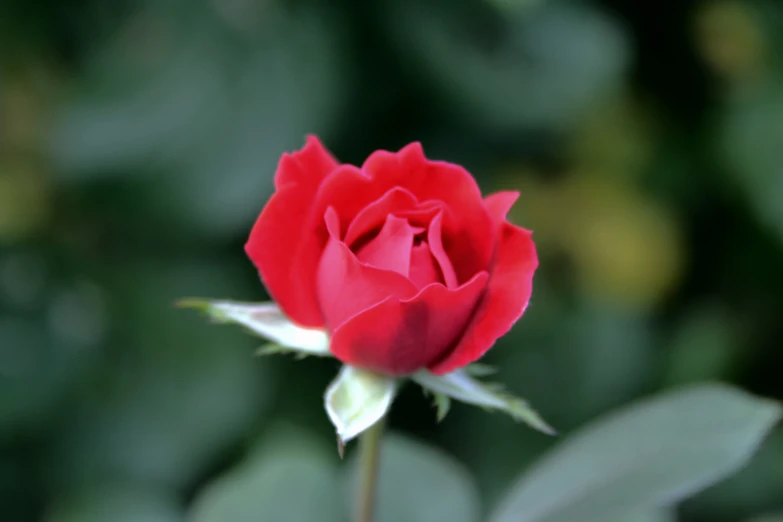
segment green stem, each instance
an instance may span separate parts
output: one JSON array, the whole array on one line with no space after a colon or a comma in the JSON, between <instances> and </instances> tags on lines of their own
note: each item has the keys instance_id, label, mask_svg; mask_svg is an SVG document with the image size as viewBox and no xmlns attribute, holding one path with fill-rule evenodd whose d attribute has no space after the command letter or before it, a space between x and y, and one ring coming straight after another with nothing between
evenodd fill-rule
<instances>
[{"instance_id":1,"label":"green stem","mask_svg":"<svg viewBox=\"0 0 783 522\"><path fill-rule=\"evenodd\" d=\"M380 444L384 428L385 419L382 418L362 434L359 441L360 447L359 463L360 469L356 517L356 522L372 522L376 487L380 458Z\"/></svg>"}]
</instances>

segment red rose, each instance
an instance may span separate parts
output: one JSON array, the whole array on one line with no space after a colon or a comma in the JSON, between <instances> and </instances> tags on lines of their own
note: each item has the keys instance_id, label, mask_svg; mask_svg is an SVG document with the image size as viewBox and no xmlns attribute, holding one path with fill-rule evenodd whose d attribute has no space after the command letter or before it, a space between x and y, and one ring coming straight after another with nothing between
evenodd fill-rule
<instances>
[{"instance_id":1,"label":"red rose","mask_svg":"<svg viewBox=\"0 0 783 522\"><path fill-rule=\"evenodd\" d=\"M445 374L477 360L523 315L531 295L533 275L538 263L530 232L504 221L506 214L519 195L515 192L500 192L483 199L474 178L459 165L426 159L420 143L412 143L397 153L378 151L372 154L361 168L337 162L315 137L309 137L303 150L282 156L275 177L276 191L257 219L245 248L272 297L293 322L306 327L326 328L331 334L330 350L342 362L388 375L406 375L425 367L434 374Z\"/></svg>"}]
</instances>

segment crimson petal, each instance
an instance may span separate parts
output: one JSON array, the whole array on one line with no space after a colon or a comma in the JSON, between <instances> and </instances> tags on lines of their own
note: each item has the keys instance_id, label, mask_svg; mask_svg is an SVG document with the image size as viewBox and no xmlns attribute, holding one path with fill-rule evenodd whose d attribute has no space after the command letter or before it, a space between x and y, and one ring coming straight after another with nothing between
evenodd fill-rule
<instances>
[{"instance_id":1,"label":"crimson petal","mask_svg":"<svg viewBox=\"0 0 783 522\"><path fill-rule=\"evenodd\" d=\"M409 275L414 235L425 229L417 227L411 227L407 220L389 214L380 233L357 252L356 256L361 262L373 267L393 271L405 276Z\"/></svg>"},{"instance_id":2,"label":"crimson petal","mask_svg":"<svg viewBox=\"0 0 783 522\"><path fill-rule=\"evenodd\" d=\"M330 349L337 358L346 363L388 375L407 375L427 366L438 359L457 341L474 311L487 284L488 274L483 271L457 289L449 289L438 283L427 286L412 299L388 298L350 318L333 332Z\"/></svg>"},{"instance_id":3,"label":"crimson petal","mask_svg":"<svg viewBox=\"0 0 783 522\"><path fill-rule=\"evenodd\" d=\"M276 193L272 196L255 223L245 246L245 251L258 270L270 295L291 320L303 326L320 327L324 325L317 303L312 279L303 278L292 260L304 256L319 257L319 244L309 251L303 250L302 237L308 236L311 210L319 185L339 165L316 137L310 135L304 148L296 152L282 156L275 177Z\"/></svg>"},{"instance_id":4,"label":"crimson petal","mask_svg":"<svg viewBox=\"0 0 783 522\"><path fill-rule=\"evenodd\" d=\"M533 275L538 265L536 250L529 231L505 222L499 225L500 230L496 257L487 289L480 306L462 338L456 347L442 359L429 366L431 372L438 375L446 374L474 362L483 356L495 342L499 338L508 332L516 321L523 315L531 296Z\"/></svg>"},{"instance_id":5,"label":"crimson petal","mask_svg":"<svg viewBox=\"0 0 783 522\"><path fill-rule=\"evenodd\" d=\"M344 240L347 245L352 246L354 242L374 229L381 226L387 216L396 211L410 209L416 206L416 197L408 191L399 187L395 187L387 192L379 199L371 203L361 210L349 224Z\"/></svg>"},{"instance_id":6,"label":"crimson petal","mask_svg":"<svg viewBox=\"0 0 783 522\"><path fill-rule=\"evenodd\" d=\"M428 232L428 241L433 257L437 260L447 288L454 288L458 286L457 278L452 264L442 245L442 223L443 213L438 213L432 220Z\"/></svg>"},{"instance_id":7,"label":"crimson petal","mask_svg":"<svg viewBox=\"0 0 783 522\"><path fill-rule=\"evenodd\" d=\"M325 177L340 164L323 145L315 135L308 135L305 146L300 150L292 153L286 153L282 155L279 165L274 177L276 191L292 184L303 186L314 194Z\"/></svg>"},{"instance_id":8,"label":"crimson petal","mask_svg":"<svg viewBox=\"0 0 783 522\"><path fill-rule=\"evenodd\" d=\"M424 242L413 247L411 252L410 267L408 276L411 282L419 289L424 287L434 282L442 282L440 271L427 243Z\"/></svg>"},{"instance_id":9,"label":"crimson petal","mask_svg":"<svg viewBox=\"0 0 783 522\"><path fill-rule=\"evenodd\" d=\"M434 161L426 159L420 142L415 142L408 145L395 154L385 151L378 151L369 156L362 168L378 180L407 188L421 201L432 200L442 200L450 211L444 217L444 237L461 238L444 245L449 257L453 262L458 282L464 282L480 271L488 267L493 252L492 222L482 199L480 190L474 178L462 166L442 161Z\"/></svg>"},{"instance_id":10,"label":"crimson petal","mask_svg":"<svg viewBox=\"0 0 783 522\"><path fill-rule=\"evenodd\" d=\"M485 198L485 206L497 227L506 221L505 220L508 213L519 197L520 193L516 191L501 191L490 195Z\"/></svg>"},{"instance_id":11,"label":"crimson petal","mask_svg":"<svg viewBox=\"0 0 783 522\"><path fill-rule=\"evenodd\" d=\"M325 214L325 220L330 237L324 250L317 271L317 293L321 310L329 330L334 330L351 317L391 296L401 299L409 298L415 294L417 290L407 277L396 272L373 267L359 261L346 245L339 238L340 223L336 211L330 207Z\"/></svg>"},{"instance_id":12,"label":"crimson petal","mask_svg":"<svg viewBox=\"0 0 783 522\"><path fill-rule=\"evenodd\" d=\"M447 208L443 220L444 249L452 261L458 282L464 282L480 271L487 268L491 259L493 246L492 221L481 197L480 190L471 175L464 168L445 162L431 161L426 158L419 143L412 143L396 153L385 151L376 151L368 157L361 170L344 166L338 169L323 182L316 197L314 213L321 216L328 206L333 206L340 217L342 223L350 223L362 209L380 198L388 191L396 187L404 188L416 197L418 201L442 201Z\"/></svg>"}]
</instances>

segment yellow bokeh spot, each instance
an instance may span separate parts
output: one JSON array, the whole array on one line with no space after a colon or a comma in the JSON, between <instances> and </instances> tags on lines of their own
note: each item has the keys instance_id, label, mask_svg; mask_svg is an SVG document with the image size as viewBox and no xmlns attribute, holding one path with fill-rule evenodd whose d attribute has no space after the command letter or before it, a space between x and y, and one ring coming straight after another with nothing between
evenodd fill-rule
<instances>
[{"instance_id":1,"label":"yellow bokeh spot","mask_svg":"<svg viewBox=\"0 0 783 522\"><path fill-rule=\"evenodd\" d=\"M746 3L735 0L724 0L705 4L698 13L696 20L696 35L697 45L703 58L711 68L721 75L735 80L754 75L761 65L765 47L764 36L754 15Z\"/></svg>"},{"instance_id":2,"label":"yellow bokeh spot","mask_svg":"<svg viewBox=\"0 0 783 522\"><path fill-rule=\"evenodd\" d=\"M551 181L541 181L541 176L531 176L529 172L520 169L507 171L498 178L506 188L521 190L522 196L508 218L516 224L533 230L540 256L545 259L553 253L565 254L573 263L574 276L580 287L587 293L628 306L644 306L654 304L667 295L679 281L684 261L683 247L677 222L668 210L647 198L628 182L590 172L576 173Z\"/></svg>"},{"instance_id":3,"label":"yellow bokeh spot","mask_svg":"<svg viewBox=\"0 0 783 522\"><path fill-rule=\"evenodd\" d=\"M20 160L1 160L0 165L0 244L10 243L23 239L38 230L45 222L48 217L50 208L49 201L49 184L45 176L30 163Z\"/></svg>"},{"instance_id":4,"label":"yellow bokeh spot","mask_svg":"<svg viewBox=\"0 0 783 522\"><path fill-rule=\"evenodd\" d=\"M664 208L647 199L628 185L608 182L594 176L572 176L563 184L564 199L569 205L561 207L569 216L570 225L566 228L563 247L573 259L581 285L590 293L628 305L642 305L653 304L666 295L678 281L682 270L683 254L679 231L673 216Z\"/></svg>"},{"instance_id":5,"label":"yellow bokeh spot","mask_svg":"<svg viewBox=\"0 0 783 522\"><path fill-rule=\"evenodd\" d=\"M55 70L47 64L38 63L35 58L30 57L20 66L10 66L5 77L0 92L0 147L4 151L20 151L26 153L33 153L41 148L45 138L46 130L50 123L51 111L55 103L56 93L61 82Z\"/></svg>"},{"instance_id":6,"label":"yellow bokeh spot","mask_svg":"<svg viewBox=\"0 0 783 522\"><path fill-rule=\"evenodd\" d=\"M587 113L574 135L570 152L574 163L595 172L600 172L605 176L621 178L635 177L643 172L651 157L653 142L652 137L653 123L649 114L642 105L627 95L618 95L594 107Z\"/></svg>"}]
</instances>

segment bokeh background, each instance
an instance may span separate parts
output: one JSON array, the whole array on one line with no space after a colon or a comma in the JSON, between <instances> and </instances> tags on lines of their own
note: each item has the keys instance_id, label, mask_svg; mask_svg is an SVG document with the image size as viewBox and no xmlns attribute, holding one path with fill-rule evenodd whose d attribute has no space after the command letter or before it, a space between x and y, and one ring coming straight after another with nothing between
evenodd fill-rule
<instances>
[{"instance_id":1,"label":"bokeh background","mask_svg":"<svg viewBox=\"0 0 783 522\"><path fill-rule=\"evenodd\" d=\"M602 413L658 391L695 381L721 379L763 396L783 398L783 5L779 1L485 0L4 0L0 5L0 520L12 522L151 522L247 520L225 514L253 502L267 503L262 520L289 520L285 513L315 504L323 516L339 502L322 489L346 467L336 456L333 430L322 408L322 392L338 369L336 361L252 357L260 341L231 326L211 326L198 314L173 308L173 301L186 295L261 301L267 296L241 246L270 192L279 154L302 147L306 133L317 133L340 160L358 164L375 149L395 149L419 139L429 157L463 164L477 177L484 192L516 188L524 193L510 219L535 231L541 262L530 307L522 321L486 358L512 391L526 398L565 435ZM485 514L513 481L553 440L500 416L457 404L441 425L418 388L405 388L389 420L399 440L391 488L415 484L405 504L422 513L439 487L453 487L455 506ZM783 507L783 431L776 430L744 471L679 506L672 518L687 522L743 521ZM294 469L307 479L292 489L276 476ZM217 496L222 515L204 514L204 495ZM257 457L273 475L252 474Z\"/></svg>"}]
</instances>

